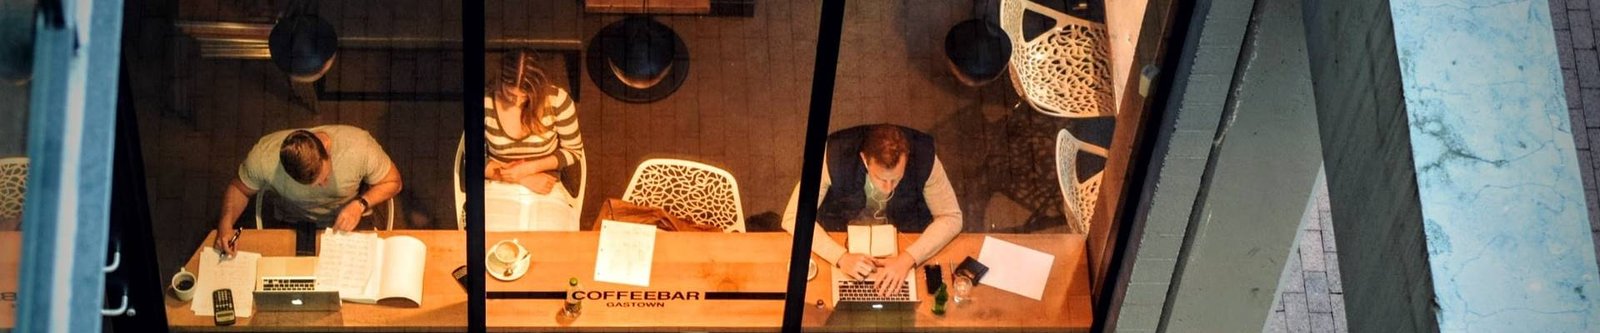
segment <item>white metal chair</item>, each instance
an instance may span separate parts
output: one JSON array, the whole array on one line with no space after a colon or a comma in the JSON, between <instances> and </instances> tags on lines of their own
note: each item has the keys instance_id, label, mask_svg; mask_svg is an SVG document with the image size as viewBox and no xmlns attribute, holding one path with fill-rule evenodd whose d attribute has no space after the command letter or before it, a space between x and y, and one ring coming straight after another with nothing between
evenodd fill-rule
<instances>
[{"instance_id":1,"label":"white metal chair","mask_svg":"<svg viewBox=\"0 0 1600 333\"><path fill-rule=\"evenodd\" d=\"M27 177L29 169L29 159L25 157L11 157L9 158L0 158L0 219L21 219L25 198Z\"/></svg>"},{"instance_id":2,"label":"white metal chair","mask_svg":"<svg viewBox=\"0 0 1600 333\"><path fill-rule=\"evenodd\" d=\"M264 229L263 208L268 190L263 189L257 191L254 198L255 204L254 215L256 229ZM382 205L386 212L385 216L386 222L385 230L393 230L395 207L394 201L399 198L397 197L385 201ZM372 209L362 216L368 216L374 212Z\"/></svg>"},{"instance_id":3,"label":"white metal chair","mask_svg":"<svg viewBox=\"0 0 1600 333\"><path fill-rule=\"evenodd\" d=\"M458 141L458 147L453 160L453 171L452 176L454 187L455 202L454 207L457 219L458 230L464 230L465 224L465 208L466 194L463 185L463 179L465 176L462 172L464 149L464 133Z\"/></svg>"},{"instance_id":4,"label":"white metal chair","mask_svg":"<svg viewBox=\"0 0 1600 333\"><path fill-rule=\"evenodd\" d=\"M1084 180L1080 180L1078 176L1077 162L1079 153L1087 153L1102 157L1109 156L1105 148L1092 145L1078 140L1068 131L1064 129L1058 133L1056 152L1057 171L1064 207L1069 222L1077 233L1087 233L1098 197L1103 171L1098 172Z\"/></svg>"},{"instance_id":5,"label":"white metal chair","mask_svg":"<svg viewBox=\"0 0 1600 333\"><path fill-rule=\"evenodd\" d=\"M1056 117L1081 118L1111 116L1116 114L1110 69L1109 36L1105 25L1074 17L1028 0L1001 0L1000 25L1012 41L1013 50L1009 67L1014 88L1036 111ZM1028 10L1046 16L1056 22L1052 28L1030 40L1024 36L1023 19Z\"/></svg>"},{"instance_id":6,"label":"white metal chair","mask_svg":"<svg viewBox=\"0 0 1600 333\"><path fill-rule=\"evenodd\" d=\"M621 200L636 204L660 208L671 214L699 223L716 225L726 232L746 232L745 221L738 186L734 177L727 171L698 162L673 159L652 159L642 162L636 169Z\"/></svg>"}]
</instances>

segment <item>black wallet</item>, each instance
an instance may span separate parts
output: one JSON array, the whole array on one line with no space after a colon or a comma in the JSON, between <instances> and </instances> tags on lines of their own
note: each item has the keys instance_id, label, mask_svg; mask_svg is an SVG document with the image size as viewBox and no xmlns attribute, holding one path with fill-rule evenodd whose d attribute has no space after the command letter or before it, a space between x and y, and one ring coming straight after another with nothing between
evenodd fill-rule
<instances>
[{"instance_id":1,"label":"black wallet","mask_svg":"<svg viewBox=\"0 0 1600 333\"><path fill-rule=\"evenodd\" d=\"M973 258L969 256L962 261L954 271L955 276L959 276L963 275L968 276L973 284L977 284L988 270L987 266L983 265Z\"/></svg>"}]
</instances>

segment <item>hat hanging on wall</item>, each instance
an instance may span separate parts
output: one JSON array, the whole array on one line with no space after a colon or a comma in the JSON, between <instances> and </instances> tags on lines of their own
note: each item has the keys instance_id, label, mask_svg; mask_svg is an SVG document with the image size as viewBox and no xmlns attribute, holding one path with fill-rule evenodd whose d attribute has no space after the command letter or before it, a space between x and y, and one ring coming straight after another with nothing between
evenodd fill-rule
<instances>
[{"instance_id":1,"label":"hat hanging on wall","mask_svg":"<svg viewBox=\"0 0 1600 333\"><path fill-rule=\"evenodd\" d=\"M271 59L279 69L290 75L291 79L298 82L313 82L321 78L332 66L336 56L338 38L331 24L317 16L307 15L292 15L278 21L274 26L269 36L268 43Z\"/></svg>"},{"instance_id":2,"label":"hat hanging on wall","mask_svg":"<svg viewBox=\"0 0 1600 333\"><path fill-rule=\"evenodd\" d=\"M633 103L647 103L662 99L674 93L685 81L689 72L689 60L688 49L682 39L669 27L645 16L632 16L605 26L589 42L586 52L586 66L591 79L601 91L618 100Z\"/></svg>"}]
</instances>

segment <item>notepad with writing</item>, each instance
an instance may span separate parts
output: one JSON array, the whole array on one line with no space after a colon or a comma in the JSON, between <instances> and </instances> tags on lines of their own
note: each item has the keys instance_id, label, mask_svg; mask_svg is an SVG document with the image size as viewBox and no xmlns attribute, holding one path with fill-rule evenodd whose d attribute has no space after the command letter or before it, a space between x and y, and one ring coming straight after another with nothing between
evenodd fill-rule
<instances>
[{"instance_id":1,"label":"notepad with writing","mask_svg":"<svg viewBox=\"0 0 1600 333\"><path fill-rule=\"evenodd\" d=\"M339 290L341 299L352 302L407 307L419 307L422 300L423 271L427 254L426 245L416 238L408 236L395 236L384 239L372 233L335 232L331 230L320 235L319 257L316 269L317 290Z\"/></svg>"},{"instance_id":2,"label":"notepad with writing","mask_svg":"<svg viewBox=\"0 0 1600 333\"><path fill-rule=\"evenodd\" d=\"M897 230L893 224L879 224L875 225L847 225L847 237L848 249L850 253L862 254L874 257L885 257L894 255L897 251Z\"/></svg>"}]
</instances>

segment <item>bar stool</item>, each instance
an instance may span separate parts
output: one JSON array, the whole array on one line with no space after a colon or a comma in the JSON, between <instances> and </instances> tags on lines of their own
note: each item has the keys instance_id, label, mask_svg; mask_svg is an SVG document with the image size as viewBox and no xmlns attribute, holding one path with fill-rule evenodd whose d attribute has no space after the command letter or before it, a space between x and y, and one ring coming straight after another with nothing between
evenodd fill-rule
<instances>
[{"instance_id":1,"label":"bar stool","mask_svg":"<svg viewBox=\"0 0 1600 333\"><path fill-rule=\"evenodd\" d=\"M687 78L690 63L687 48L683 40L669 27L646 16L631 16L603 27L589 43L586 65L591 79L603 93L622 101L633 103L647 103L666 98L676 91Z\"/></svg>"},{"instance_id":2,"label":"bar stool","mask_svg":"<svg viewBox=\"0 0 1600 333\"><path fill-rule=\"evenodd\" d=\"M970 19L959 23L952 27L945 37L944 50L947 57L947 64L953 75L963 84L970 87L984 86L998 78L1000 74L1004 73L1012 51L1011 41L999 26L980 19Z\"/></svg>"}]
</instances>

